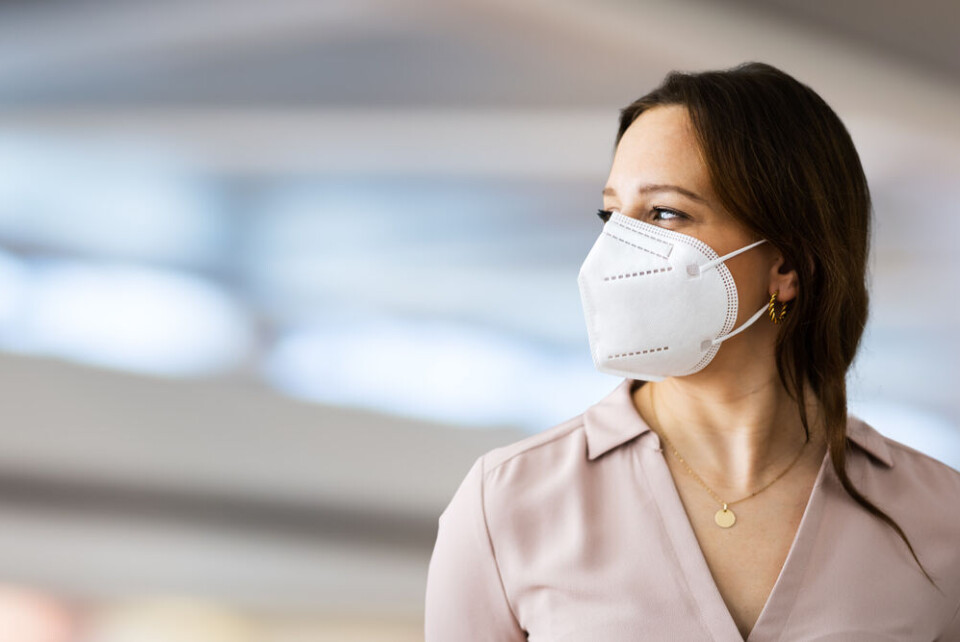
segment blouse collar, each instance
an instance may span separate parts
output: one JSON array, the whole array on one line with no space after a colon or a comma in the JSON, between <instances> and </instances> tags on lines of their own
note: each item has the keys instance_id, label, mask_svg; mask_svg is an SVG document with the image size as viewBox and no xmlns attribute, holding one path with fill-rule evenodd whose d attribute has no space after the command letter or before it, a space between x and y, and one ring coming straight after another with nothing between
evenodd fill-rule
<instances>
[{"instance_id":1,"label":"blouse collar","mask_svg":"<svg viewBox=\"0 0 960 642\"><path fill-rule=\"evenodd\" d=\"M588 459L592 460L640 435L651 431L649 426L638 413L633 403L631 392L633 380L625 379L620 385L601 401L587 409L584 415L584 426L587 444ZM848 415L847 432L848 439L887 467L892 468L893 464L889 448L884 437L873 428L858 418Z\"/></svg>"}]
</instances>

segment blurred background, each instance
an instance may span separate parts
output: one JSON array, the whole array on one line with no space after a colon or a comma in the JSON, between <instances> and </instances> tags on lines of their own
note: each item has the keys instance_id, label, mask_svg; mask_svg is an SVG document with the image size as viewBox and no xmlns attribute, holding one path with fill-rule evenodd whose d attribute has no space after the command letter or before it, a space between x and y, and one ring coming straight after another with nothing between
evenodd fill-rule
<instances>
[{"instance_id":1,"label":"blurred background","mask_svg":"<svg viewBox=\"0 0 960 642\"><path fill-rule=\"evenodd\" d=\"M549 2L348 0L8 1L0 3L0 392L0 642L422 640L422 595L438 516L477 455L580 413L619 383L592 370L575 279L600 226L595 211L612 154L618 111L673 69L701 70L757 59L779 66L818 91L846 122L862 156L875 199L872 321L850 382L853 410L884 432L960 469L960 279L960 92L959 5L951 0L699 1L562 0Z\"/></svg>"}]
</instances>

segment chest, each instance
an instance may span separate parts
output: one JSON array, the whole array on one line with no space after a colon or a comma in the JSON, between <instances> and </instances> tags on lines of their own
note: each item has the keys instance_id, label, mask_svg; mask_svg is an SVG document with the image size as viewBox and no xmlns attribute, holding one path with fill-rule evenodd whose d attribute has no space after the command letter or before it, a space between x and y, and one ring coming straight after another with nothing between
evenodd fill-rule
<instances>
[{"instance_id":1,"label":"chest","mask_svg":"<svg viewBox=\"0 0 960 642\"><path fill-rule=\"evenodd\" d=\"M737 522L730 528L719 528L714 517L720 505L695 482L676 476L679 495L714 582L741 635L746 638L759 618L779 577L797 534L816 475L816 471L802 470L792 479L775 490L771 487L763 496L759 495L729 507L737 516Z\"/></svg>"},{"instance_id":2,"label":"chest","mask_svg":"<svg viewBox=\"0 0 960 642\"><path fill-rule=\"evenodd\" d=\"M745 642L772 642L779 639L800 642L897 640L931 642L956 608L956 593L940 597L918 572L900 541L878 520L848 499L824 462L817 488L793 487L787 476L750 500L734 505L738 520L732 529L720 529L712 520L718 506L699 485L687 486L683 470L674 475L661 452L649 446L615 452L578 477L537 490L489 496L487 520L506 596L529 640L552 642L666 640L711 640L715 642Z\"/></svg>"}]
</instances>

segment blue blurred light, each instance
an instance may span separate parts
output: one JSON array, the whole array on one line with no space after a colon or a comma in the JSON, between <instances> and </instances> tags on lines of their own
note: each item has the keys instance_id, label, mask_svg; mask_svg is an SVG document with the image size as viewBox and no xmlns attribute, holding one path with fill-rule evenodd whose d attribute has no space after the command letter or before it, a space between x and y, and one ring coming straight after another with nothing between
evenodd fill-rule
<instances>
[{"instance_id":1,"label":"blue blurred light","mask_svg":"<svg viewBox=\"0 0 960 642\"><path fill-rule=\"evenodd\" d=\"M68 250L102 256L205 266L218 259L225 234L224 216L212 190L198 178L188 178L171 163L145 158L128 151L103 149L92 145L56 145L40 140L27 140L0 136L0 235L9 240L58 251Z\"/></svg>"},{"instance_id":2,"label":"blue blurred light","mask_svg":"<svg viewBox=\"0 0 960 642\"><path fill-rule=\"evenodd\" d=\"M619 382L594 372L588 355L566 355L492 332L438 321L415 322L381 318L358 323L326 326L294 331L283 337L268 358L265 375L276 387L295 396L326 403L367 408L465 426L489 426L506 425L538 431L581 412Z\"/></svg>"},{"instance_id":3,"label":"blue blurred light","mask_svg":"<svg viewBox=\"0 0 960 642\"><path fill-rule=\"evenodd\" d=\"M254 339L251 324L242 309L220 288L193 277L155 269L117 265L87 265L59 261L38 264L31 288L30 307L19 333L25 351L58 356L85 363L138 372L171 376L205 375L233 369L249 355Z\"/></svg>"},{"instance_id":4,"label":"blue blurred light","mask_svg":"<svg viewBox=\"0 0 960 642\"><path fill-rule=\"evenodd\" d=\"M29 271L25 264L18 258L8 253L0 251L0 345L11 344L20 318L25 311L28 288Z\"/></svg>"}]
</instances>

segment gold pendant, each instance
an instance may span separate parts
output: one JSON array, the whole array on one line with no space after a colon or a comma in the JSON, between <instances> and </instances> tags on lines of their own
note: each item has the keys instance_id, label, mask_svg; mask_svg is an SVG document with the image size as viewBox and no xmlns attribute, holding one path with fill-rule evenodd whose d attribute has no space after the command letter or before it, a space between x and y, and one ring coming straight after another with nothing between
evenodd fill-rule
<instances>
[{"instance_id":1,"label":"gold pendant","mask_svg":"<svg viewBox=\"0 0 960 642\"><path fill-rule=\"evenodd\" d=\"M735 514L728 508L727 504L723 504L723 507L715 513L715 523L722 528L729 528L733 526L736 520Z\"/></svg>"}]
</instances>

